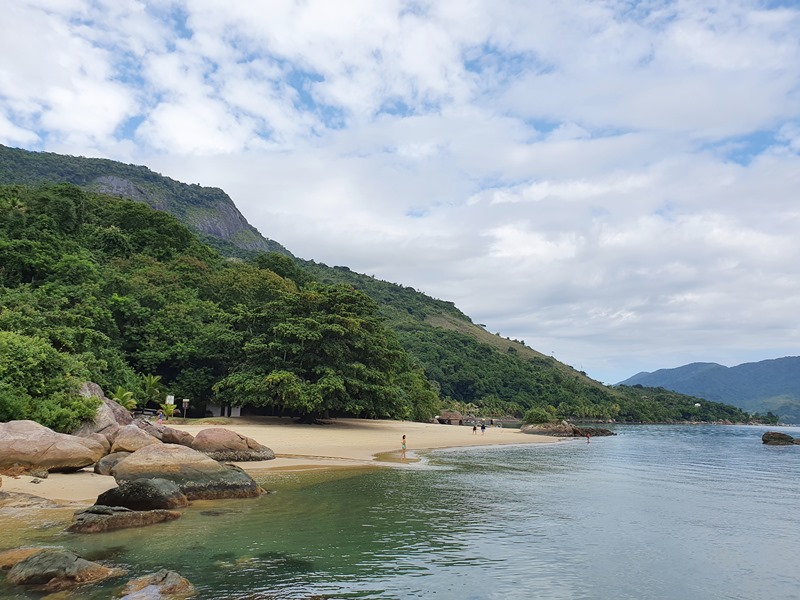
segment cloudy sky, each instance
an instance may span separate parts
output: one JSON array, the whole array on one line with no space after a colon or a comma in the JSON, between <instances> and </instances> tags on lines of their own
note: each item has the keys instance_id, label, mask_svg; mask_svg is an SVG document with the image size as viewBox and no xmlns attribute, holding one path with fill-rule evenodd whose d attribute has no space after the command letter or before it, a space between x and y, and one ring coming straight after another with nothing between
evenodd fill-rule
<instances>
[{"instance_id":1,"label":"cloudy sky","mask_svg":"<svg viewBox=\"0 0 800 600\"><path fill-rule=\"evenodd\" d=\"M181 181L224 188L254 227L303 258L340 265L452 301L489 330L518 340L611 384L638 373L702 360L734 364L800 353L800 2L772 0L238 0L0 0L0 143L28 149L110 158L143 165Z\"/></svg>"}]
</instances>

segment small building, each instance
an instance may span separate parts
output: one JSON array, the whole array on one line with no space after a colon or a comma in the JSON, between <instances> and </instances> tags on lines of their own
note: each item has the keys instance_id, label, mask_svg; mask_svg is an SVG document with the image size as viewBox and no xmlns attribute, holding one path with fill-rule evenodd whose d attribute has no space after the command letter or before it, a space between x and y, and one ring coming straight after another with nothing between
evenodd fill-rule
<instances>
[{"instance_id":1,"label":"small building","mask_svg":"<svg viewBox=\"0 0 800 600\"><path fill-rule=\"evenodd\" d=\"M464 418L460 412L456 411L442 411L440 415L436 417L437 421L442 424L447 424L449 425L454 424L463 425Z\"/></svg>"}]
</instances>

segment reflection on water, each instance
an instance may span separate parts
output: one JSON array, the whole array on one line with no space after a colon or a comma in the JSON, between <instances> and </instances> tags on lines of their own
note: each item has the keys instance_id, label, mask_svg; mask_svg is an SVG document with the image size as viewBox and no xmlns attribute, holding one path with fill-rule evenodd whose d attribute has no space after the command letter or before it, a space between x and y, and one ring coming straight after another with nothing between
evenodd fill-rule
<instances>
[{"instance_id":1,"label":"reflection on water","mask_svg":"<svg viewBox=\"0 0 800 600\"><path fill-rule=\"evenodd\" d=\"M64 544L86 557L126 565L133 577L163 567L175 569L197 585L201 598L523 598L574 599L799 598L800 582L795 564L798 551L796 504L800 494L800 448L764 447L759 440L763 429L747 427L650 427L621 427L619 436L582 443L437 451L426 458L435 469L265 475L261 484L275 492L256 499L195 503L179 520L147 528L86 537L41 530L35 542ZM124 582L118 582L80 597L108 598ZM11 592L0 585L0 597Z\"/></svg>"}]
</instances>

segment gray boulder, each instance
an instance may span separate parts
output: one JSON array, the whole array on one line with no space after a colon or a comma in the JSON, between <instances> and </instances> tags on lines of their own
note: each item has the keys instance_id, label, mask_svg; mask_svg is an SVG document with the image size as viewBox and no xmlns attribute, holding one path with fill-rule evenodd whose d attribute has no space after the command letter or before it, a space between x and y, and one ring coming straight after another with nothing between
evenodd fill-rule
<instances>
[{"instance_id":1,"label":"gray boulder","mask_svg":"<svg viewBox=\"0 0 800 600\"><path fill-rule=\"evenodd\" d=\"M15 564L8 573L7 580L11 585L24 586L30 590L49 592L60 591L122 575L124 571L117 569L112 569L91 561L84 560L72 552L61 549L47 549L35 553Z\"/></svg>"},{"instance_id":2,"label":"gray boulder","mask_svg":"<svg viewBox=\"0 0 800 600\"><path fill-rule=\"evenodd\" d=\"M112 472L118 483L140 479L162 478L175 482L189 500L206 499L254 497L261 494L262 490L254 480L240 469L229 465L223 465L202 453L183 446L172 444L153 444L140 449L117 463Z\"/></svg>"},{"instance_id":3,"label":"gray boulder","mask_svg":"<svg viewBox=\"0 0 800 600\"><path fill-rule=\"evenodd\" d=\"M223 428L208 428L200 431L195 437L191 447L195 450L202 452L217 461L254 461L271 460L275 458L274 452L269 448L262 445L251 438Z\"/></svg>"},{"instance_id":4,"label":"gray boulder","mask_svg":"<svg viewBox=\"0 0 800 600\"><path fill-rule=\"evenodd\" d=\"M108 434L110 429L120 426L131 424L133 422L133 418L129 411L114 401L106 397L102 389L97 384L90 382L86 382L82 386L79 392L83 397L95 397L100 398L102 402L98 408L93 421L85 423L74 433L81 436L91 433L100 433L104 435Z\"/></svg>"},{"instance_id":5,"label":"gray boulder","mask_svg":"<svg viewBox=\"0 0 800 600\"><path fill-rule=\"evenodd\" d=\"M135 511L123 507L95 505L76 513L73 518L73 523L65 530L71 533L99 533L128 528L141 527L178 519L181 515L180 511L166 510L157 510Z\"/></svg>"},{"instance_id":6,"label":"gray boulder","mask_svg":"<svg viewBox=\"0 0 800 600\"><path fill-rule=\"evenodd\" d=\"M164 443L183 445L191 448L194 438L190 433L165 426L142 419L136 419L135 424L144 431Z\"/></svg>"},{"instance_id":7,"label":"gray boulder","mask_svg":"<svg viewBox=\"0 0 800 600\"><path fill-rule=\"evenodd\" d=\"M113 488L100 495L97 499L96 504L105 506L124 507L136 511L141 511L161 509L172 509L186 507L189 503L186 497L181 491L177 484L169 480L157 478L155 479L139 479L131 481L123 481L117 488Z\"/></svg>"},{"instance_id":8,"label":"gray boulder","mask_svg":"<svg viewBox=\"0 0 800 600\"><path fill-rule=\"evenodd\" d=\"M58 433L33 421L26 420L0 423L0 469L11 467L17 465L23 467L37 467L53 472L72 472L93 464L105 454L105 448L97 441L81 437Z\"/></svg>"}]
</instances>

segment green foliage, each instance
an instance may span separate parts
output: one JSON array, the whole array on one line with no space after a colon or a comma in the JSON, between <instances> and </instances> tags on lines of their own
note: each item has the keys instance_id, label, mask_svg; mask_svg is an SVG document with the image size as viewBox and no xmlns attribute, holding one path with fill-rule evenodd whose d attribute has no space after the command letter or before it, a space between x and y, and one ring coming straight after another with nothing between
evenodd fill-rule
<instances>
[{"instance_id":1,"label":"green foliage","mask_svg":"<svg viewBox=\"0 0 800 600\"><path fill-rule=\"evenodd\" d=\"M121 386L118 386L115 391L111 395L112 399L128 410L133 410L138 406L137 402L132 391L127 390Z\"/></svg>"},{"instance_id":2,"label":"green foliage","mask_svg":"<svg viewBox=\"0 0 800 600\"><path fill-rule=\"evenodd\" d=\"M548 423L554 421L553 415L543 408L534 407L525 412L523 420L526 424L539 424Z\"/></svg>"},{"instance_id":3,"label":"green foliage","mask_svg":"<svg viewBox=\"0 0 800 600\"><path fill-rule=\"evenodd\" d=\"M93 417L99 402L96 398L83 398L77 392L85 368L76 358L59 352L45 340L6 331L0 331L0 421L31 419L55 430L65 432L73 431L83 421Z\"/></svg>"}]
</instances>

